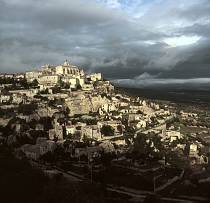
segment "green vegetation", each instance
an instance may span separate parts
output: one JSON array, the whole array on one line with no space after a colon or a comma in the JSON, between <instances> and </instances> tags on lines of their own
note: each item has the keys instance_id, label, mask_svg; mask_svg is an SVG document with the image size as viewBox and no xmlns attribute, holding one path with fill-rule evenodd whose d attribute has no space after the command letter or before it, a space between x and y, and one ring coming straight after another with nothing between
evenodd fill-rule
<instances>
[{"instance_id":1,"label":"green vegetation","mask_svg":"<svg viewBox=\"0 0 210 203\"><path fill-rule=\"evenodd\" d=\"M34 168L25 160L19 160L15 158L9 153L7 149L0 148L0 180L1 202L7 203L18 203L16 202L26 203L30 202L31 203L49 203L84 202L90 203L103 202L127 202L129 198L125 195L118 195L118 194L106 191L104 185L92 184L85 182L73 182L61 176L49 179L41 170Z\"/></svg>"},{"instance_id":2,"label":"green vegetation","mask_svg":"<svg viewBox=\"0 0 210 203\"><path fill-rule=\"evenodd\" d=\"M0 78L0 84L13 84L15 82L14 78Z\"/></svg>"},{"instance_id":3,"label":"green vegetation","mask_svg":"<svg viewBox=\"0 0 210 203\"><path fill-rule=\"evenodd\" d=\"M38 105L36 104L20 104L18 108L18 113L23 113L25 115L29 115L33 113L38 107Z\"/></svg>"},{"instance_id":4,"label":"green vegetation","mask_svg":"<svg viewBox=\"0 0 210 203\"><path fill-rule=\"evenodd\" d=\"M161 137L155 134L151 133L146 135L144 134L138 133L137 137L134 140L134 144L132 153L134 158L139 159L154 158L158 158L158 159L162 158L164 150L164 147L162 142L161 141Z\"/></svg>"},{"instance_id":5,"label":"green vegetation","mask_svg":"<svg viewBox=\"0 0 210 203\"><path fill-rule=\"evenodd\" d=\"M0 84L11 84L11 86L9 87L5 87L10 90L23 89L35 88L38 87L38 81L36 79L31 82L32 83L26 82L28 81L24 78L19 79L11 78L0 78Z\"/></svg>"},{"instance_id":6,"label":"green vegetation","mask_svg":"<svg viewBox=\"0 0 210 203\"><path fill-rule=\"evenodd\" d=\"M107 95L106 93L102 93L101 96L102 98L105 97L110 100L111 100L111 96Z\"/></svg>"},{"instance_id":7,"label":"green vegetation","mask_svg":"<svg viewBox=\"0 0 210 203\"><path fill-rule=\"evenodd\" d=\"M38 83L37 79L34 79L30 84L31 87L37 87L39 83Z\"/></svg>"},{"instance_id":8,"label":"green vegetation","mask_svg":"<svg viewBox=\"0 0 210 203\"><path fill-rule=\"evenodd\" d=\"M49 89L47 88L44 90L40 91L40 94L49 94Z\"/></svg>"},{"instance_id":9,"label":"green vegetation","mask_svg":"<svg viewBox=\"0 0 210 203\"><path fill-rule=\"evenodd\" d=\"M7 109L0 109L0 117L7 117L7 118L11 117L15 115L14 110L15 112L16 108L11 108Z\"/></svg>"},{"instance_id":10,"label":"green vegetation","mask_svg":"<svg viewBox=\"0 0 210 203\"><path fill-rule=\"evenodd\" d=\"M101 133L105 136L114 136L114 131L113 127L112 127L108 125L103 125L101 129Z\"/></svg>"}]
</instances>

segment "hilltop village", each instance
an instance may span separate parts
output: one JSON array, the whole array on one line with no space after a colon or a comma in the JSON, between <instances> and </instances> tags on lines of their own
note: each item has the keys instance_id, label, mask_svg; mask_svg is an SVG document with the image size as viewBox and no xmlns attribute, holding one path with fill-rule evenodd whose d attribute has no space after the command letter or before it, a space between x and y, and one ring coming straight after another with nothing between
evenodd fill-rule
<instances>
[{"instance_id":1,"label":"hilltop village","mask_svg":"<svg viewBox=\"0 0 210 203\"><path fill-rule=\"evenodd\" d=\"M196 191L195 196L203 195L202 192L209 196L202 187L210 182L209 167L210 144L209 125L207 121L203 120L203 115L193 112L186 112L182 109L178 111L170 106L165 104L136 97L129 96L117 90L110 81L104 79L101 73L86 74L83 69L73 65L68 61L60 65L45 65L38 70L15 74L0 74L0 145L8 147L18 159L28 159L31 163L43 166L48 165L54 166L50 169L44 168L46 173L51 174L53 167L63 171L69 171L82 179L87 178L97 182L104 182L117 188L123 186L125 190L131 189L153 191L168 195L182 195L184 188L190 188Z\"/></svg>"}]
</instances>

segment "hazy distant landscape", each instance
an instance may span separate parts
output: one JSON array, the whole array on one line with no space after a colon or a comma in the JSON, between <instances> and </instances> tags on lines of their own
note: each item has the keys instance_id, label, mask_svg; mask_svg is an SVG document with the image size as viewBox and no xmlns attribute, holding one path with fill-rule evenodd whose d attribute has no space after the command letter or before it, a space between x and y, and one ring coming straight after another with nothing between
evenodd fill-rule
<instances>
[{"instance_id":1,"label":"hazy distant landscape","mask_svg":"<svg viewBox=\"0 0 210 203\"><path fill-rule=\"evenodd\" d=\"M209 104L210 102L210 91L206 90L190 90L164 89L148 89L134 88L118 87L118 89L120 89L131 95L136 96L138 96L149 99L153 99L169 101L179 103L189 103L194 104L192 103L201 104Z\"/></svg>"},{"instance_id":2,"label":"hazy distant landscape","mask_svg":"<svg viewBox=\"0 0 210 203\"><path fill-rule=\"evenodd\" d=\"M210 0L44 0L0 0L0 199L0 203L104 203L108 202L131 203L210 203L210 34Z\"/></svg>"}]
</instances>

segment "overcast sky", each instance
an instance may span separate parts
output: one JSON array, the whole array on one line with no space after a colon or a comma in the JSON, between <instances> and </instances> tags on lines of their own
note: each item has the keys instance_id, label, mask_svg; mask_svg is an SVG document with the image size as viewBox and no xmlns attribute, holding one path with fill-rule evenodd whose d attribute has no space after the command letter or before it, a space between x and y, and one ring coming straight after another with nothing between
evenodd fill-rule
<instances>
[{"instance_id":1,"label":"overcast sky","mask_svg":"<svg viewBox=\"0 0 210 203\"><path fill-rule=\"evenodd\" d=\"M87 72L102 72L106 78L112 79L120 84L136 86L166 85L177 84L181 85L188 84L200 85L210 83L210 0L58 0L0 0L0 68L1 72L18 72L35 69L44 64L61 64L65 59L69 59L73 64L82 66Z\"/></svg>"}]
</instances>

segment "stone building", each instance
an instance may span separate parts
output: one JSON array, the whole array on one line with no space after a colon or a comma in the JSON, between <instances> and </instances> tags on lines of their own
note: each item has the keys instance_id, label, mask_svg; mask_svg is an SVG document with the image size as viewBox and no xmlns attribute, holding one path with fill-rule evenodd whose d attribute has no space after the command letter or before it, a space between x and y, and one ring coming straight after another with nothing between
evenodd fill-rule
<instances>
[{"instance_id":1,"label":"stone building","mask_svg":"<svg viewBox=\"0 0 210 203\"><path fill-rule=\"evenodd\" d=\"M91 81L95 81L93 82L97 81L102 80L102 77L101 73L92 73L94 74L87 75L86 78Z\"/></svg>"},{"instance_id":2,"label":"stone building","mask_svg":"<svg viewBox=\"0 0 210 203\"><path fill-rule=\"evenodd\" d=\"M81 128L81 134L82 138L85 137L98 140L99 139L101 139L101 135L100 128L96 125L88 125Z\"/></svg>"},{"instance_id":3,"label":"stone building","mask_svg":"<svg viewBox=\"0 0 210 203\"><path fill-rule=\"evenodd\" d=\"M39 78L42 74L42 72L40 71L29 71L25 73L25 77L27 81L28 82L32 82L34 80Z\"/></svg>"},{"instance_id":4,"label":"stone building","mask_svg":"<svg viewBox=\"0 0 210 203\"><path fill-rule=\"evenodd\" d=\"M62 75L69 75L74 76L79 75L83 76L84 75L84 71L83 70L78 68L78 67L71 64L70 63L70 62L66 60L63 64L55 67L55 74Z\"/></svg>"},{"instance_id":5,"label":"stone building","mask_svg":"<svg viewBox=\"0 0 210 203\"><path fill-rule=\"evenodd\" d=\"M81 94L82 95L78 95L74 97L70 97L65 100L65 102L67 106L70 110L70 116L72 116L76 114L88 114L91 110L90 99Z\"/></svg>"},{"instance_id":6,"label":"stone building","mask_svg":"<svg viewBox=\"0 0 210 203\"><path fill-rule=\"evenodd\" d=\"M60 79L59 75L43 75L38 78L38 82L40 85L49 86L54 86L60 83Z\"/></svg>"}]
</instances>

